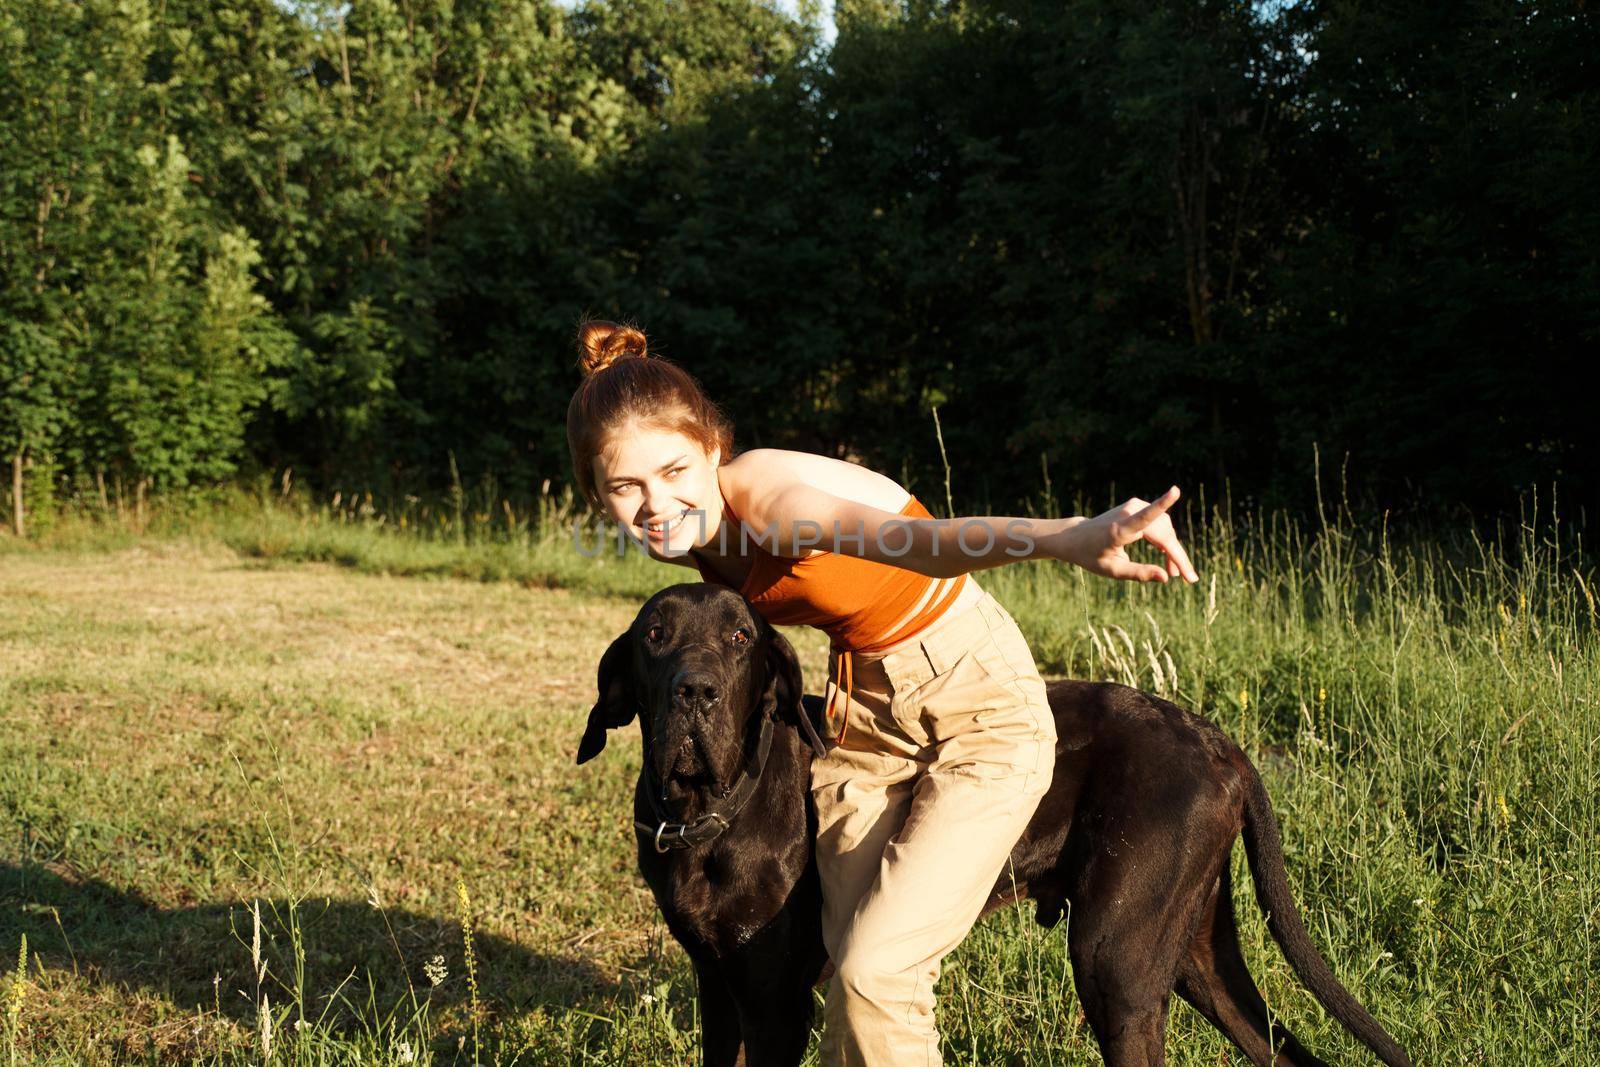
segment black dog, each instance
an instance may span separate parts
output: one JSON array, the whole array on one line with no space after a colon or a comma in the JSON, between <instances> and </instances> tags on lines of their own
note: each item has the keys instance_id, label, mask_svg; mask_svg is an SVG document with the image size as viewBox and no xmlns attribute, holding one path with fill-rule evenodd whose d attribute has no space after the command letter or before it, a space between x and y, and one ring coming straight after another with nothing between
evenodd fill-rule
<instances>
[{"instance_id":1,"label":"black dog","mask_svg":"<svg viewBox=\"0 0 1600 1067\"><path fill-rule=\"evenodd\" d=\"M1056 925L1070 903L1068 942L1077 993L1108 1065L1161 1065L1168 1001L1174 988L1256 1063L1323 1064L1269 1016L1237 943L1227 858L1241 830L1257 894L1272 934L1301 980L1336 1018L1390 1067L1411 1064L1406 1054L1341 984L1309 940L1287 885L1277 826L1261 781L1242 751L1209 722L1152 695L1120 685L1057 681L1046 686L1060 735L1053 784L1018 842L984 912L1032 897L1042 926ZM633 797L640 866L672 933L689 954L698 977L705 1065L794 1065L804 1057L813 1011L812 986L832 974L820 933L820 886L812 854L815 826L808 785L811 753L825 751L813 724L821 698L802 695L800 666L790 645L735 592L705 583L671 586L653 596L599 662L599 693L576 757L580 765L604 749L607 731L640 718L645 762Z\"/></svg>"}]
</instances>

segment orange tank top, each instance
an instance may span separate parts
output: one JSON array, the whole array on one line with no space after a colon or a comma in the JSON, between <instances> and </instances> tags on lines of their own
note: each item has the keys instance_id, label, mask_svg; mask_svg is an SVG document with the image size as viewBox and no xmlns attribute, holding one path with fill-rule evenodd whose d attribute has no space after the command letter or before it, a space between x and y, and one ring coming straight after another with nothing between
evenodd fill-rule
<instances>
[{"instance_id":1,"label":"orange tank top","mask_svg":"<svg viewBox=\"0 0 1600 1067\"><path fill-rule=\"evenodd\" d=\"M753 566L740 591L767 621L776 625L812 625L827 632L838 655L837 694L844 694L845 715L841 715L836 742L843 741L852 687L852 651L875 652L911 637L937 620L966 587L967 575L939 580L907 569L838 552L822 551L804 558L777 557L764 549L754 534L748 534ZM898 514L912 518L934 518L913 494ZM732 587L708 569L695 557L695 564L706 582ZM745 528L723 496L724 512L741 530ZM832 699L826 714L833 717Z\"/></svg>"},{"instance_id":2,"label":"orange tank top","mask_svg":"<svg viewBox=\"0 0 1600 1067\"><path fill-rule=\"evenodd\" d=\"M836 649L861 652L879 651L912 636L936 620L961 592L967 577L933 578L907 569L838 552L822 551L803 558L778 557L767 551L753 533L745 533L752 552L752 568L740 591L767 621L777 625L812 625L827 633ZM913 494L898 514L911 518L934 518ZM695 557L696 565L705 581L732 587L706 567ZM723 498L726 515L743 529L742 522Z\"/></svg>"}]
</instances>

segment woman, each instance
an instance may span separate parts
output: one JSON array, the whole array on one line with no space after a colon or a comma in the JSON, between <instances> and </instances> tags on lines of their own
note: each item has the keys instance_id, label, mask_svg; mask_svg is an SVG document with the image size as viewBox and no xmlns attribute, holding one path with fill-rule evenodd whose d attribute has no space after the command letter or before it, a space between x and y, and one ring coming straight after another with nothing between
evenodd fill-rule
<instances>
[{"instance_id":1,"label":"woman","mask_svg":"<svg viewBox=\"0 0 1600 1067\"><path fill-rule=\"evenodd\" d=\"M1152 504L1134 499L1098 517L1042 520L989 516L937 521L894 480L855 464L805 453L763 448L734 457L731 425L685 371L648 353L646 338L635 328L591 320L579 326L579 362L586 376L568 407L568 436L575 476L588 503L632 533L655 559L697 569L704 580L737 588L772 624L811 624L830 634L832 653L826 695L827 756L811 763L825 944L837 970L826 997L821 1063L892 1066L941 1063L932 992L942 958L966 936L1051 780L1057 735L1042 681L1017 623L970 574L1019 559L1062 558L1103 576L1143 581L1198 580L1165 512L1179 498L1176 486ZM1123 549L1141 538L1164 551L1165 567L1132 563Z\"/></svg>"}]
</instances>

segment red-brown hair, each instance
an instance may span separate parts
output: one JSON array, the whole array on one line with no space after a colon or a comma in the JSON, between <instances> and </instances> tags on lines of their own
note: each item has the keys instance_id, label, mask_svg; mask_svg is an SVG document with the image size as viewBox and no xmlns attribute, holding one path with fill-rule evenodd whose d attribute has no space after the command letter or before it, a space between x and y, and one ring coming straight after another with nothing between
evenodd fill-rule
<instances>
[{"instance_id":1,"label":"red-brown hair","mask_svg":"<svg viewBox=\"0 0 1600 1067\"><path fill-rule=\"evenodd\" d=\"M705 394L695 379L671 360L649 355L645 334L634 325L590 318L580 323L577 332L578 366L585 376L570 401L567 416L567 435L574 472L581 495L597 511L602 510L594 480L592 459L603 450L612 431L622 424L635 420L651 428L680 433L696 442L708 456L714 448L719 449L721 464L732 459L733 433L731 422Z\"/></svg>"}]
</instances>

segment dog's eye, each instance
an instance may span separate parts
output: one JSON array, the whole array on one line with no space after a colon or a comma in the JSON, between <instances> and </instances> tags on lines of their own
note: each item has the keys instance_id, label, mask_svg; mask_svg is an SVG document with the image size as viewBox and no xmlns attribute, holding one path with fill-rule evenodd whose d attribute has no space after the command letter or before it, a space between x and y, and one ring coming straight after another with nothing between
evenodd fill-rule
<instances>
[{"instance_id":1,"label":"dog's eye","mask_svg":"<svg viewBox=\"0 0 1600 1067\"><path fill-rule=\"evenodd\" d=\"M749 643L751 639L750 631L744 628L739 628L733 632L732 639L733 643L737 645L744 645Z\"/></svg>"},{"instance_id":2,"label":"dog's eye","mask_svg":"<svg viewBox=\"0 0 1600 1067\"><path fill-rule=\"evenodd\" d=\"M662 628L659 623L655 623L648 628L646 634L646 639L652 642L660 641L662 634Z\"/></svg>"}]
</instances>

